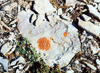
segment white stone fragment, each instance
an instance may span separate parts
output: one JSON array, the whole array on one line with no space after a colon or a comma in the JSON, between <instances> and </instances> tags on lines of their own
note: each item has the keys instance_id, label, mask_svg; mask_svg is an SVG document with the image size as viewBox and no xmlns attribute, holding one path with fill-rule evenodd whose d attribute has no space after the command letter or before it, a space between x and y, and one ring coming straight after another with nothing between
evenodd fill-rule
<instances>
[{"instance_id":1,"label":"white stone fragment","mask_svg":"<svg viewBox=\"0 0 100 73\"><path fill-rule=\"evenodd\" d=\"M16 65L16 64L19 60L20 62L25 64L25 59L24 58L20 56L20 57L11 62L10 66Z\"/></svg>"},{"instance_id":2,"label":"white stone fragment","mask_svg":"<svg viewBox=\"0 0 100 73\"><path fill-rule=\"evenodd\" d=\"M8 42L4 44L1 49L1 53L5 54L4 55L9 51L10 51L10 50L12 47L12 45Z\"/></svg>"},{"instance_id":3,"label":"white stone fragment","mask_svg":"<svg viewBox=\"0 0 100 73\"><path fill-rule=\"evenodd\" d=\"M58 15L61 15L62 13L62 8L59 8L58 11Z\"/></svg>"},{"instance_id":4,"label":"white stone fragment","mask_svg":"<svg viewBox=\"0 0 100 73\"><path fill-rule=\"evenodd\" d=\"M3 21L0 21L0 22L2 25L3 26L10 30L12 29L6 25Z\"/></svg>"},{"instance_id":5,"label":"white stone fragment","mask_svg":"<svg viewBox=\"0 0 100 73\"><path fill-rule=\"evenodd\" d=\"M98 55L100 58L100 52L99 50Z\"/></svg>"},{"instance_id":6,"label":"white stone fragment","mask_svg":"<svg viewBox=\"0 0 100 73\"><path fill-rule=\"evenodd\" d=\"M85 21L88 21L92 18L84 14L82 16L84 17Z\"/></svg>"},{"instance_id":7,"label":"white stone fragment","mask_svg":"<svg viewBox=\"0 0 100 73\"><path fill-rule=\"evenodd\" d=\"M15 7L17 7L17 2L14 2L9 5L5 6L0 10L8 11L10 11Z\"/></svg>"},{"instance_id":8,"label":"white stone fragment","mask_svg":"<svg viewBox=\"0 0 100 73\"><path fill-rule=\"evenodd\" d=\"M83 62L92 69L95 70L97 69L95 66L87 62Z\"/></svg>"},{"instance_id":9,"label":"white stone fragment","mask_svg":"<svg viewBox=\"0 0 100 73\"><path fill-rule=\"evenodd\" d=\"M100 3L100 0L94 0L94 2Z\"/></svg>"},{"instance_id":10,"label":"white stone fragment","mask_svg":"<svg viewBox=\"0 0 100 73\"><path fill-rule=\"evenodd\" d=\"M34 0L35 3L33 9L34 7L34 11L35 10L40 14L51 13L55 11L56 11L56 10L49 1L50 0Z\"/></svg>"},{"instance_id":11,"label":"white stone fragment","mask_svg":"<svg viewBox=\"0 0 100 73\"><path fill-rule=\"evenodd\" d=\"M96 59L96 63L100 66L100 60L98 59Z\"/></svg>"},{"instance_id":12,"label":"white stone fragment","mask_svg":"<svg viewBox=\"0 0 100 73\"><path fill-rule=\"evenodd\" d=\"M78 64L79 64L79 60L76 60L75 63Z\"/></svg>"},{"instance_id":13,"label":"white stone fragment","mask_svg":"<svg viewBox=\"0 0 100 73\"><path fill-rule=\"evenodd\" d=\"M99 19L100 19L100 14L96 8L91 5L87 5L89 9L89 13L93 14L93 15Z\"/></svg>"},{"instance_id":14,"label":"white stone fragment","mask_svg":"<svg viewBox=\"0 0 100 73\"><path fill-rule=\"evenodd\" d=\"M8 71L8 60L7 59L3 59L3 57L0 57L0 62L3 66L6 71Z\"/></svg>"},{"instance_id":15,"label":"white stone fragment","mask_svg":"<svg viewBox=\"0 0 100 73\"><path fill-rule=\"evenodd\" d=\"M8 39L11 41L15 40L15 34L12 32L11 31Z\"/></svg>"},{"instance_id":16,"label":"white stone fragment","mask_svg":"<svg viewBox=\"0 0 100 73\"><path fill-rule=\"evenodd\" d=\"M73 73L75 72L71 69L72 70L67 70L67 73Z\"/></svg>"},{"instance_id":17,"label":"white stone fragment","mask_svg":"<svg viewBox=\"0 0 100 73\"><path fill-rule=\"evenodd\" d=\"M79 22L78 25L89 32L95 35L100 38L100 26L95 25L92 23L87 21L87 22L84 21L79 18L78 17Z\"/></svg>"},{"instance_id":18,"label":"white stone fragment","mask_svg":"<svg viewBox=\"0 0 100 73\"><path fill-rule=\"evenodd\" d=\"M94 55L95 54L100 50L99 46L98 48L91 45L91 49Z\"/></svg>"},{"instance_id":19,"label":"white stone fragment","mask_svg":"<svg viewBox=\"0 0 100 73\"><path fill-rule=\"evenodd\" d=\"M100 12L100 2L98 5L98 9Z\"/></svg>"},{"instance_id":20,"label":"white stone fragment","mask_svg":"<svg viewBox=\"0 0 100 73\"><path fill-rule=\"evenodd\" d=\"M69 6L75 6L77 2L77 0L66 0L66 5Z\"/></svg>"},{"instance_id":21,"label":"white stone fragment","mask_svg":"<svg viewBox=\"0 0 100 73\"><path fill-rule=\"evenodd\" d=\"M8 55L12 54L16 48L16 46L15 44L12 48L7 54Z\"/></svg>"},{"instance_id":22,"label":"white stone fragment","mask_svg":"<svg viewBox=\"0 0 100 73\"><path fill-rule=\"evenodd\" d=\"M32 14L30 12L28 15L27 11L25 12L24 10L23 14L21 11L18 16L19 21L18 28L23 37L25 37L29 40L32 45L32 46L36 48L37 53L41 53L41 56L46 64L50 66L53 66L55 62L56 63L59 64L60 68L61 67L68 65L71 60L75 55L77 53L81 50L80 47L80 42L78 36L78 30L71 25L71 22L64 22L61 20L58 19L60 18L55 19L55 17L53 21L52 16L53 18L52 14L50 19L49 17L47 18L51 21L50 22L44 21L42 21L40 25L36 26L33 25L28 22L30 21L28 21L30 16L28 16ZM42 48L40 49L37 42L38 42L39 38L40 40L41 38L45 38L48 39L49 43L50 41L50 46L49 50L42 50ZM67 35L65 36L64 37L64 33L66 33L67 31ZM55 15L58 17L60 16ZM66 45L68 46L65 46Z\"/></svg>"}]
</instances>

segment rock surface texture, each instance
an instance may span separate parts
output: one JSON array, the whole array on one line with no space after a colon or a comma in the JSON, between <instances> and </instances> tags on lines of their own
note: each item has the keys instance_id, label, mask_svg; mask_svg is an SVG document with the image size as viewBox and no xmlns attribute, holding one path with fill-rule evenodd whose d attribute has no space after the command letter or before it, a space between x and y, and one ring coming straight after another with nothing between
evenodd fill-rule
<instances>
[{"instance_id":1,"label":"rock surface texture","mask_svg":"<svg viewBox=\"0 0 100 73\"><path fill-rule=\"evenodd\" d=\"M19 29L21 34L29 40L33 46L34 47L35 47L37 52L42 54L42 57L46 64L53 67L54 63L61 65L59 66L62 67L66 66L75 55L77 53L81 50L80 47L80 42L78 37L78 33L77 29L72 26L70 22L65 23L60 20L51 23L51 22L44 21L43 20L39 26L35 26L30 23L28 22L30 21L28 21L31 14L31 12L29 11L23 11L19 13L18 17L19 21L18 28ZM27 19L26 17L27 14Z\"/></svg>"}]
</instances>

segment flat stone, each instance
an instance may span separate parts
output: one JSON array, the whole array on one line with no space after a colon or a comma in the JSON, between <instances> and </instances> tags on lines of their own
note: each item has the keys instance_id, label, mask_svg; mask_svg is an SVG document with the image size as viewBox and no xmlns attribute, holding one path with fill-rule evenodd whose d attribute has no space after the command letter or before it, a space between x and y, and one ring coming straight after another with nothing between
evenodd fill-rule
<instances>
[{"instance_id":1,"label":"flat stone","mask_svg":"<svg viewBox=\"0 0 100 73\"><path fill-rule=\"evenodd\" d=\"M55 11L56 11L56 10L49 1L50 0L34 0L35 4L34 3L33 9L35 10L40 14L51 13Z\"/></svg>"},{"instance_id":2,"label":"flat stone","mask_svg":"<svg viewBox=\"0 0 100 73\"><path fill-rule=\"evenodd\" d=\"M94 2L100 3L100 0L94 0Z\"/></svg>"},{"instance_id":3,"label":"flat stone","mask_svg":"<svg viewBox=\"0 0 100 73\"><path fill-rule=\"evenodd\" d=\"M11 46L9 42L8 42L4 44L1 49L1 53L5 54L4 55L9 51L10 51L11 47L12 49L12 44Z\"/></svg>"},{"instance_id":4,"label":"flat stone","mask_svg":"<svg viewBox=\"0 0 100 73\"><path fill-rule=\"evenodd\" d=\"M25 59L24 58L20 56L19 58L18 56L18 58L11 62L10 66L16 65L16 64L19 60L20 63L24 63L25 65Z\"/></svg>"},{"instance_id":5,"label":"flat stone","mask_svg":"<svg viewBox=\"0 0 100 73\"><path fill-rule=\"evenodd\" d=\"M89 13L93 14L93 15L99 19L100 19L100 14L96 8L91 5L87 5L89 9Z\"/></svg>"},{"instance_id":6,"label":"flat stone","mask_svg":"<svg viewBox=\"0 0 100 73\"><path fill-rule=\"evenodd\" d=\"M55 20L55 22L53 22L41 21L40 25L36 26L35 26L30 23L29 22L29 18L31 14L31 12L29 13L24 11L23 13L20 12L18 16L19 21L18 28L23 37L25 37L29 40L32 45L32 46L36 48L37 53L41 53L41 59L42 57L44 61L47 65L52 66L55 64L53 63L59 64L60 67L64 67L64 66L68 65L71 60L75 55L77 53L80 51L81 51L80 46L80 42L78 36L78 30L71 25L71 22L67 22L65 23L61 20Z\"/></svg>"},{"instance_id":7,"label":"flat stone","mask_svg":"<svg viewBox=\"0 0 100 73\"><path fill-rule=\"evenodd\" d=\"M62 8L59 8L58 11L58 15L61 15L62 13Z\"/></svg>"},{"instance_id":8,"label":"flat stone","mask_svg":"<svg viewBox=\"0 0 100 73\"><path fill-rule=\"evenodd\" d=\"M0 62L3 66L6 71L8 71L8 60L3 58L4 57L0 57Z\"/></svg>"},{"instance_id":9,"label":"flat stone","mask_svg":"<svg viewBox=\"0 0 100 73\"><path fill-rule=\"evenodd\" d=\"M75 6L77 2L77 0L66 0L66 5L69 6Z\"/></svg>"},{"instance_id":10,"label":"flat stone","mask_svg":"<svg viewBox=\"0 0 100 73\"><path fill-rule=\"evenodd\" d=\"M98 26L90 22L86 21L86 22L82 20L79 18L78 17L79 23L78 21L78 25L87 31L97 36L98 37L100 37L100 26Z\"/></svg>"},{"instance_id":11,"label":"flat stone","mask_svg":"<svg viewBox=\"0 0 100 73\"><path fill-rule=\"evenodd\" d=\"M96 59L96 63L100 66L100 60L98 59Z\"/></svg>"}]
</instances>

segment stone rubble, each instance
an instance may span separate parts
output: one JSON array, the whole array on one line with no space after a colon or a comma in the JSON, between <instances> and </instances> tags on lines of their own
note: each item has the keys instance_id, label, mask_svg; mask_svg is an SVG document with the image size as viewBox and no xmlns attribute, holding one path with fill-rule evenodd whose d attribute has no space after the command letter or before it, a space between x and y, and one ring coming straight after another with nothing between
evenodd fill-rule
<instances>
[{"instance_id":1,"label":"stone rubble","mask_svg":"<svg viewBox=\"0 0 100 73\"><path fill-rule=\"evenodd\" d=\"M100 72L100 22L100 0L18 0L18 2L15 0L1 0L0 3L0 53L0 72L5 72L5 71L17 73L23 73L28 72L30 73L29 68L33 66L31 65L30 65L28 61L25 57L25 55L28 56L27 54L23 55L21 54L17 51L15 50L18 50L16 43L19 41L21 41L21 37L19 37L19 33L20 34L28 40L35 49L36 50L35 52L41 55L37 61L41 59L46 63L46 65L54 67L56 63L59 67L58 68L63 70L68 73L91 73ZM32 60L34 60L33 57ZM35 70L38 71L38 70L39 69Z\"/></svg>"}]
</instances>

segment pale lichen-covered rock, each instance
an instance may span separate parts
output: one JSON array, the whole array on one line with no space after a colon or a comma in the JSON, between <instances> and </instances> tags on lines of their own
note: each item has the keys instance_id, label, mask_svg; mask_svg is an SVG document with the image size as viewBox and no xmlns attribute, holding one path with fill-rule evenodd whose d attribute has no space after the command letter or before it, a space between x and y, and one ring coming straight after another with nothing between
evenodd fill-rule
<instances>
[{"instance_id":1,"label":"pale lichen-covered rock","mask_svg":"<svg viewBox=\"0 0 100 73\"><path fill-rule=\"evenodd\" d=\"M51 13L55 11L56 11L56 10L49 1L50 0L34 0L35 3L33 9L37 11L39 14Z\"/></svg>"},{"instance_id":2,"label":"pale lichen-covered rock","mask_svg":"<svg viewBox=\"0 0 100 73\"><path fill-rule=\"evenodd\" d=\"M60 20L58 20L54 22L50 23L52 22L42 21L40 25L36 26L35 26L30 23L29 24L29 20L31 13L30 11L30 14L28 10L28 12L23 11L19 13L18 18L19 19L18 28L23 37L25 37L29 40L32 45L32 46L36 48L37 53L41 53L41 56L46 64L50 66L53 66L54 63L59 64L60 67L63 67L67 65L75 55L77 53L81 50L80 47L80 42L78 37L78 33L77 29L72 26L70 22L66 22L69 24L66 24Z\"/></svg>"}]
</instances>

